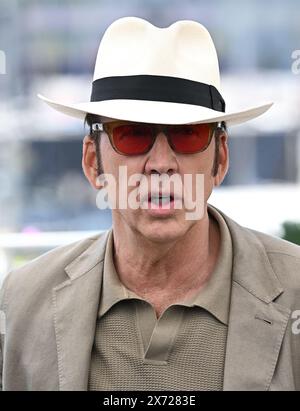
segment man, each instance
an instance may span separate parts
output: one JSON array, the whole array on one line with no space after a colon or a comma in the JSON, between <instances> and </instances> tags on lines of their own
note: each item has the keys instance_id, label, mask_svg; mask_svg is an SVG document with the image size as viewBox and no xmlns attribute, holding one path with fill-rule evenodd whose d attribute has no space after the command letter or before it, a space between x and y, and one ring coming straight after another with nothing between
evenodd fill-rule
<instances>
[{"instance_id":1,"label":"man","mask_svg":"<svg viewBox=\"0 0 300 411\"><path fill-rule=\"evenodd\" d=\"M191 21L180 21L162 30L139 18L123 18L113 23L106 32L100 45L96 63L91 102L68 105L42 98L60 112L86 119L90 127L90 134L84 138L82 164L87 180L101 193L107 185L98 177L104 173L116 179L115 192L124 194L124 185L120 178L120 168L125 167L128 179L138 174L136 187L128 184L127 200L137 187L139 207L120 207L119 196L116 207L112 207L113 227L108 232L49 252L8 275L3 286L1 299L2 367L2 386L4 390L298 390L300 386L300 347L297 324L300 305L300 251L298 246L240 226L207 202L214 187L221 184L227 172L229 159L226 124L237 124L260 115L271 106L267 105L238 112L225 112L225 103L220 92L218 60L210 35L202 25ZM185 180L181 188L177 183L169 190L142 185L158 178L178 176L188 177L203 176L202 180ZM189 204L184 201L191 193L196 197L195 206L201 212L191 218ZM113 189L107 188L108 198L113 202Z\"/></svg>"}]
</instances>

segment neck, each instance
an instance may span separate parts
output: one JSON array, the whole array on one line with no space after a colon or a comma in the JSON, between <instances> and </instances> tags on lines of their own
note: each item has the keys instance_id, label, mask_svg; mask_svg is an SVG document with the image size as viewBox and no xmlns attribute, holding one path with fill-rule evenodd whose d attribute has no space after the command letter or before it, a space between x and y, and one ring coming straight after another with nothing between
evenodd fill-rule
<instances>
[{"instance_id":1,"label":"neck","mask_svg":"<svg viewBox=\"0 0 300 411\"><path fill-rule=\"evenodd\" d=\"M200 290L210 277L217 259L219 246L219 230L218 225L213 218L209 218L207 211L203 218L194 225L181 237L174 241L162 244L152 242L133 231L120 226L114 227L114 262L121 281L129 289L144 298L152 301L161 299L166 301L168 296L175 301L189 296Z\"/></svg>"}]
</instances>

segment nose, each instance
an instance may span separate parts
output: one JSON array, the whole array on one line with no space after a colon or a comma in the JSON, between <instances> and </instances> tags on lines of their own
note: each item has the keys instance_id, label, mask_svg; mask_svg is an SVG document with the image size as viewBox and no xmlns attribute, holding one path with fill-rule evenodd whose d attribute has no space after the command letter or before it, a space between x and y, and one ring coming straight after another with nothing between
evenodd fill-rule
<instances>
[{"instance_id":1,"label":"nose","mask_svg":"<svg viewBox=\"0 0 300 411\"><path fill-rule=\"evenodd\" d=\"M146 161L145 170L147 174L157 173L159 174L166 173L170 175L178 171L178 165L176 155L170 146L167 137L163 132L159 132L156 137L154 144L148 154L147 163Z\"/></svg>"}]
</instances>

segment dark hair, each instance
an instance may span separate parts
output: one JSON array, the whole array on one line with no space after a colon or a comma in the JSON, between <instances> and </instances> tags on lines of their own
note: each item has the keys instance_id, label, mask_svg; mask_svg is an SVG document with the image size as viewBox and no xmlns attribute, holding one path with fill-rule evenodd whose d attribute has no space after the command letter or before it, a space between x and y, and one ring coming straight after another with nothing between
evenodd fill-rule
<instances>
[{"instance_id":1,"label":"dark hair","mask_svg":"<svg viewBox=\"0 0 300 411\"><path fill-rule=\"evenodd\" d=\"M95 123L102 123L101 118L99 115L91 114L92 113L87 113L85 117L84 124L85 127L87 124L90 130L89 136L90 134L91 138L93 133L92 126Z\"/></svg>"},{"instance_id":2,"label":"dark hair","mask_svg":"<svg viewBox=\"0 0 300 411\"><path fill-rule=\"evenodd\" d=\"M98 175L102 174L103 170L101 154L100 149L100 133L92 131L92 125L95 123L101 123L101 117L98 115L87 113L84 122L84 126L88 124L89 130L89 135L93 140L95 142L96 150L97 161ZM216 131L215 136L215 150L214 161L212 169L212 177L216 176L218 171L219 165L219 157L220 137L220 133ZM227 132L227 127L225 122L222 122L223 129ZM214 129L217 125L217 123L213 123Z\"/></svg>"},{"instance_id":3,"label":"dark hair","mask_svg":"<svg viewBox=\"0 0 300 411\"><path fill-rule=\"evenodd\" d=\"M215 132L215 150L214 161L212 169L212 176L214 177L217 175L219 167L219 162L220 162L219 158L220 154L219 148L220 150L220 132L216 131L218 132ZM227 134L227 127L225 122L222 122L222 130L224 130ZM218 123L214 123L214 127L216 127Z\"/></svg>"},{"instance_id":4,"label":"dark hair","mask_svg":"<svg viewBox=\"0 0 300 411\"><path fill-rule=\"evenodd\" d=\"M92 127L93 123L101 123L101 117L93 114L87 113L85 117L84 124L84 128L87 124L89 128L89 135L92 139L94 141L96 150L97 168L97 172L98 176L104 173L103 169L101 153L100 146L100 132L93 132Z\"/></svg>"}]
</instances>

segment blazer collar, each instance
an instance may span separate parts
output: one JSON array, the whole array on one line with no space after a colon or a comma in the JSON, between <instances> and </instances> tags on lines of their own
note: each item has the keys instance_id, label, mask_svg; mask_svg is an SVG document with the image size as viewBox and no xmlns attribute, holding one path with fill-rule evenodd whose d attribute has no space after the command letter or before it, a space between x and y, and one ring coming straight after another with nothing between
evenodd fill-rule
<instances>
[{"instance_id":1,"label":"blazer collar","mask_svg":"<svg viewBox=\"0 0 300 411\"><path fill-rule=\"evenodd\" d=\"M81 254L75 259L65 267L65 271L68 276L72 281L83 275L87 273L92 269L98 264L104 260L106 246L107 240L109 234L112 229L110 229L99 236L95 237L93 244L89 247Z\"/></svg>"},{"instance_id":2,"label":"blazer collar","mask_svg":"<svg viewBox=\"0 0 300 411\"><path fill-rule=\"evenodd\" d=\"M216 212L221 214L225 220L230 231L232 239L234 252L233 265L233 282L236 282L254 296L264 302L269 303L282 293L283 289L273 269L268 257L265 249L262 243L254 233L253 231L241 226L216 208L208 204L210 212Z\"/></svg>"}]
</instances>

